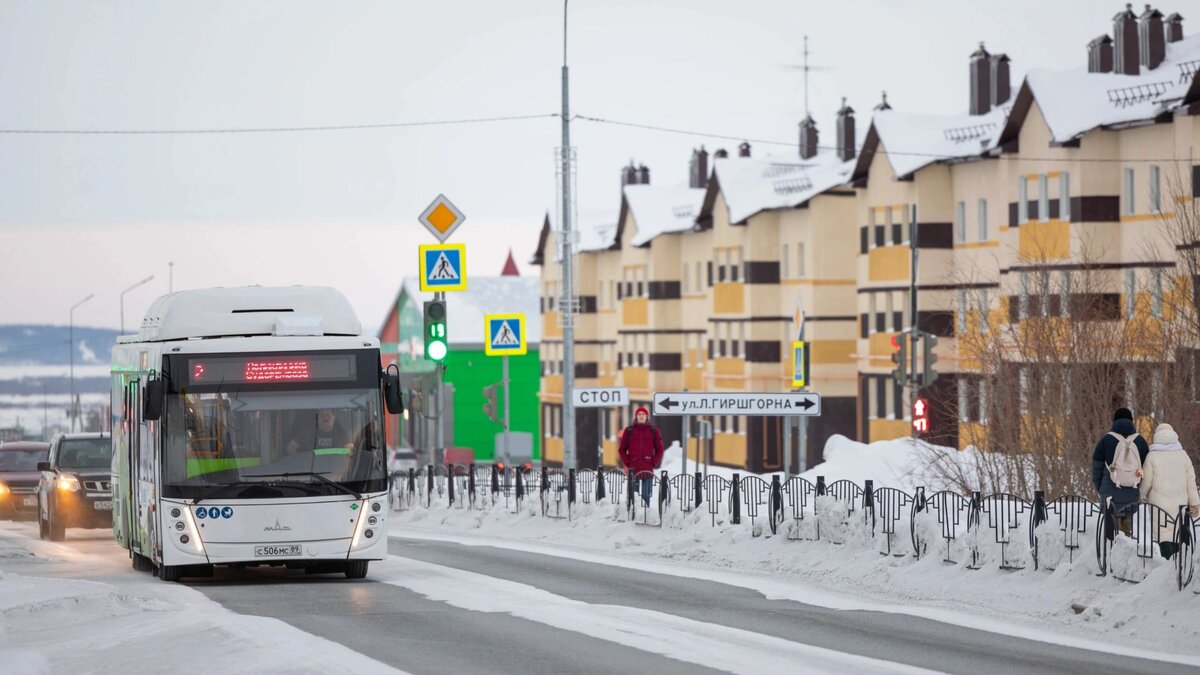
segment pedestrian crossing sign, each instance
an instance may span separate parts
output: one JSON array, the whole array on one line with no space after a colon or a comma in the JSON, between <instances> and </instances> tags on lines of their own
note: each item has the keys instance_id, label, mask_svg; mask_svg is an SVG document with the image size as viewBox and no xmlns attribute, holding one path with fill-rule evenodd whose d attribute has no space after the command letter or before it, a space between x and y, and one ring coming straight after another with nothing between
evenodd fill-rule
<instances>
[{"instance_id":1,"label":"pedestrian crossing sign","mask_svg":"<svg viewBox=\"0 0 1200 675\"><path fill-rule=\"evenodd\" d=\"M485 330L486 334L485 349L485 354L494 356L525 355L527 351L527 345L525 327L525 315L520 313L514 314L490 314L485 316Z\"/></svg>"},{"instance_id":2,"label":"pedestrian crossing sign","mask_svg":"<svg viewBox=\"0 0 1200 675\"><path fill-rule=\"evenodd\" d=\"M795 389L800 389L806 387L808 383L808 361L807 346L805 341L794 341L792 344L792 359L793 363L792 386Z\"/></svg>"},{"instance_id":3,"label":"pedestrian crossing sign","mask_svg":"<svg viewBox=\"0 0 1200 675\"><path fill-rule=\"evenodd\" d=\"M457 291L467 291L465 244L428 244L430 245L419 245L420 290L424 292Z\"/></svg>"}]
</instances>

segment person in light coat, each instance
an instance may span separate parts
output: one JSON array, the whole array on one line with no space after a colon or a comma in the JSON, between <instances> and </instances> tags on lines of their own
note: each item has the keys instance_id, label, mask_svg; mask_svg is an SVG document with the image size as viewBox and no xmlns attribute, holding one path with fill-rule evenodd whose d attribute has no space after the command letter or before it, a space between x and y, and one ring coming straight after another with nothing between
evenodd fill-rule
<instances>
[{"instance_id":1,"label":"person in light coat","mask_svg":"<svg viewBox=\"0 0 1200 675\"><path fill-rule=\"evenodd\" d=\"M1196 473L1191 460L1180 443L1178 435L1170 424L1163 423L1156 428L1150 450L1143 465L1143 477L1139 485L1141 499L1162 508L1173 516L1179 516L1179 506L1187 505L1193 518L1200 516L1200 497L1197 493ZM1174 541L1174 525L1161 525L1159 535L1161 552L1164 558L1170 559L1178 549Z\"/></svg>"}]
</instances>

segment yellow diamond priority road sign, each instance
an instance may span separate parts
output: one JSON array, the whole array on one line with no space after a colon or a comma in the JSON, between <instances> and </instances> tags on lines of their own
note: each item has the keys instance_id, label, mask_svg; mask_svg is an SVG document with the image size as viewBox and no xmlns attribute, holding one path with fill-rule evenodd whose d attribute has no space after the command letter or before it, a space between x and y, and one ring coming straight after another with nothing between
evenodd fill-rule
<instances>
[{"instance_id":1,"label":"yellow diamond priority road sign","mask_svg":"<svg viewBox=\"0 0 1200 675\"><path fill-rule=\"evenodd\" d=\"M440 193L419 216L420 222L443 244L460 225L466 219L462 212L447 198Z\"/></svg>"}]
</instances>

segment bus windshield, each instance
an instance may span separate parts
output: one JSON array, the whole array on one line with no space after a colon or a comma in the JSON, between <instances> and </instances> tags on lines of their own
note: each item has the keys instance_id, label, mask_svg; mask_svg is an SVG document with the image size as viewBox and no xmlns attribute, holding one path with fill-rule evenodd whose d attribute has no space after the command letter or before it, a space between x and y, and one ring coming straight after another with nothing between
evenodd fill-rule
<instances>
[{"instance_id":1,"label":"bus windshield","mask_svg":"<svg viewBox=\"0 0 1200 675\"><path fill-rule=\"evenodd\" d=\"M229 391L169 394L163 419L165 444L162 467L164 496L203 499L219 493L220 498L261 498L377 492L386 489L385 457L380 436L380 397L378 389L267 390L241 391L232 386Z\"/></svg>"}]
</instances>

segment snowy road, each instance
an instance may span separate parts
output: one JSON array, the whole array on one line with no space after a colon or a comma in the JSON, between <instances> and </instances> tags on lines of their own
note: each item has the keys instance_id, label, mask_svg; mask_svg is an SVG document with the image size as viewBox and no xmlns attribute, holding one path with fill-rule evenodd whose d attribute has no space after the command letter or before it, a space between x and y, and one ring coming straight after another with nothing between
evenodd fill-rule
<instances>
[{"instance_id":1,"label":"snowy road","mask_svg":"<svg viewBox=\"0 0 1200 675\"><path fill-rule=\"evenodd\" d=\"M791 600L769 599L750 589L682 575L660 573L535 552L392 535L390 560L374 565L366 582L331 576L306 576L277 570L219 571L216 577L169 585L129 569L125 554L101 531L73 531L62 545L38 541L33 524L5 524L2 531L0 607L16 589L34 586L68 588L63 582L112 586L110 603L140 597L138 606L111 609L99 620L140 652L131 631L155 629L171 645L161 657L191 672L225 671L232 659L203 646L221 633L254 643L240 654L243 670L306 672L327 670L384 671L390 667L413 673L533 672L743 672L747 673L856 672L1186 672L1186 666L1032 641L890 612L835 609ZM97 629L72 639L68 632L56 638L13 621L13 610L0 608L0 649L97 644ZM100 650L64 661L63 650L50 653L50 670L90 663L104 669L119 662L121 650ZM164 615L162 603L177 602L182 610ZM197 661L183 661L187 654L204 656ZM71 614L58 607L55 620ZM171 673L171 666L149 669Z\"/></svg>"}]
</instances>

